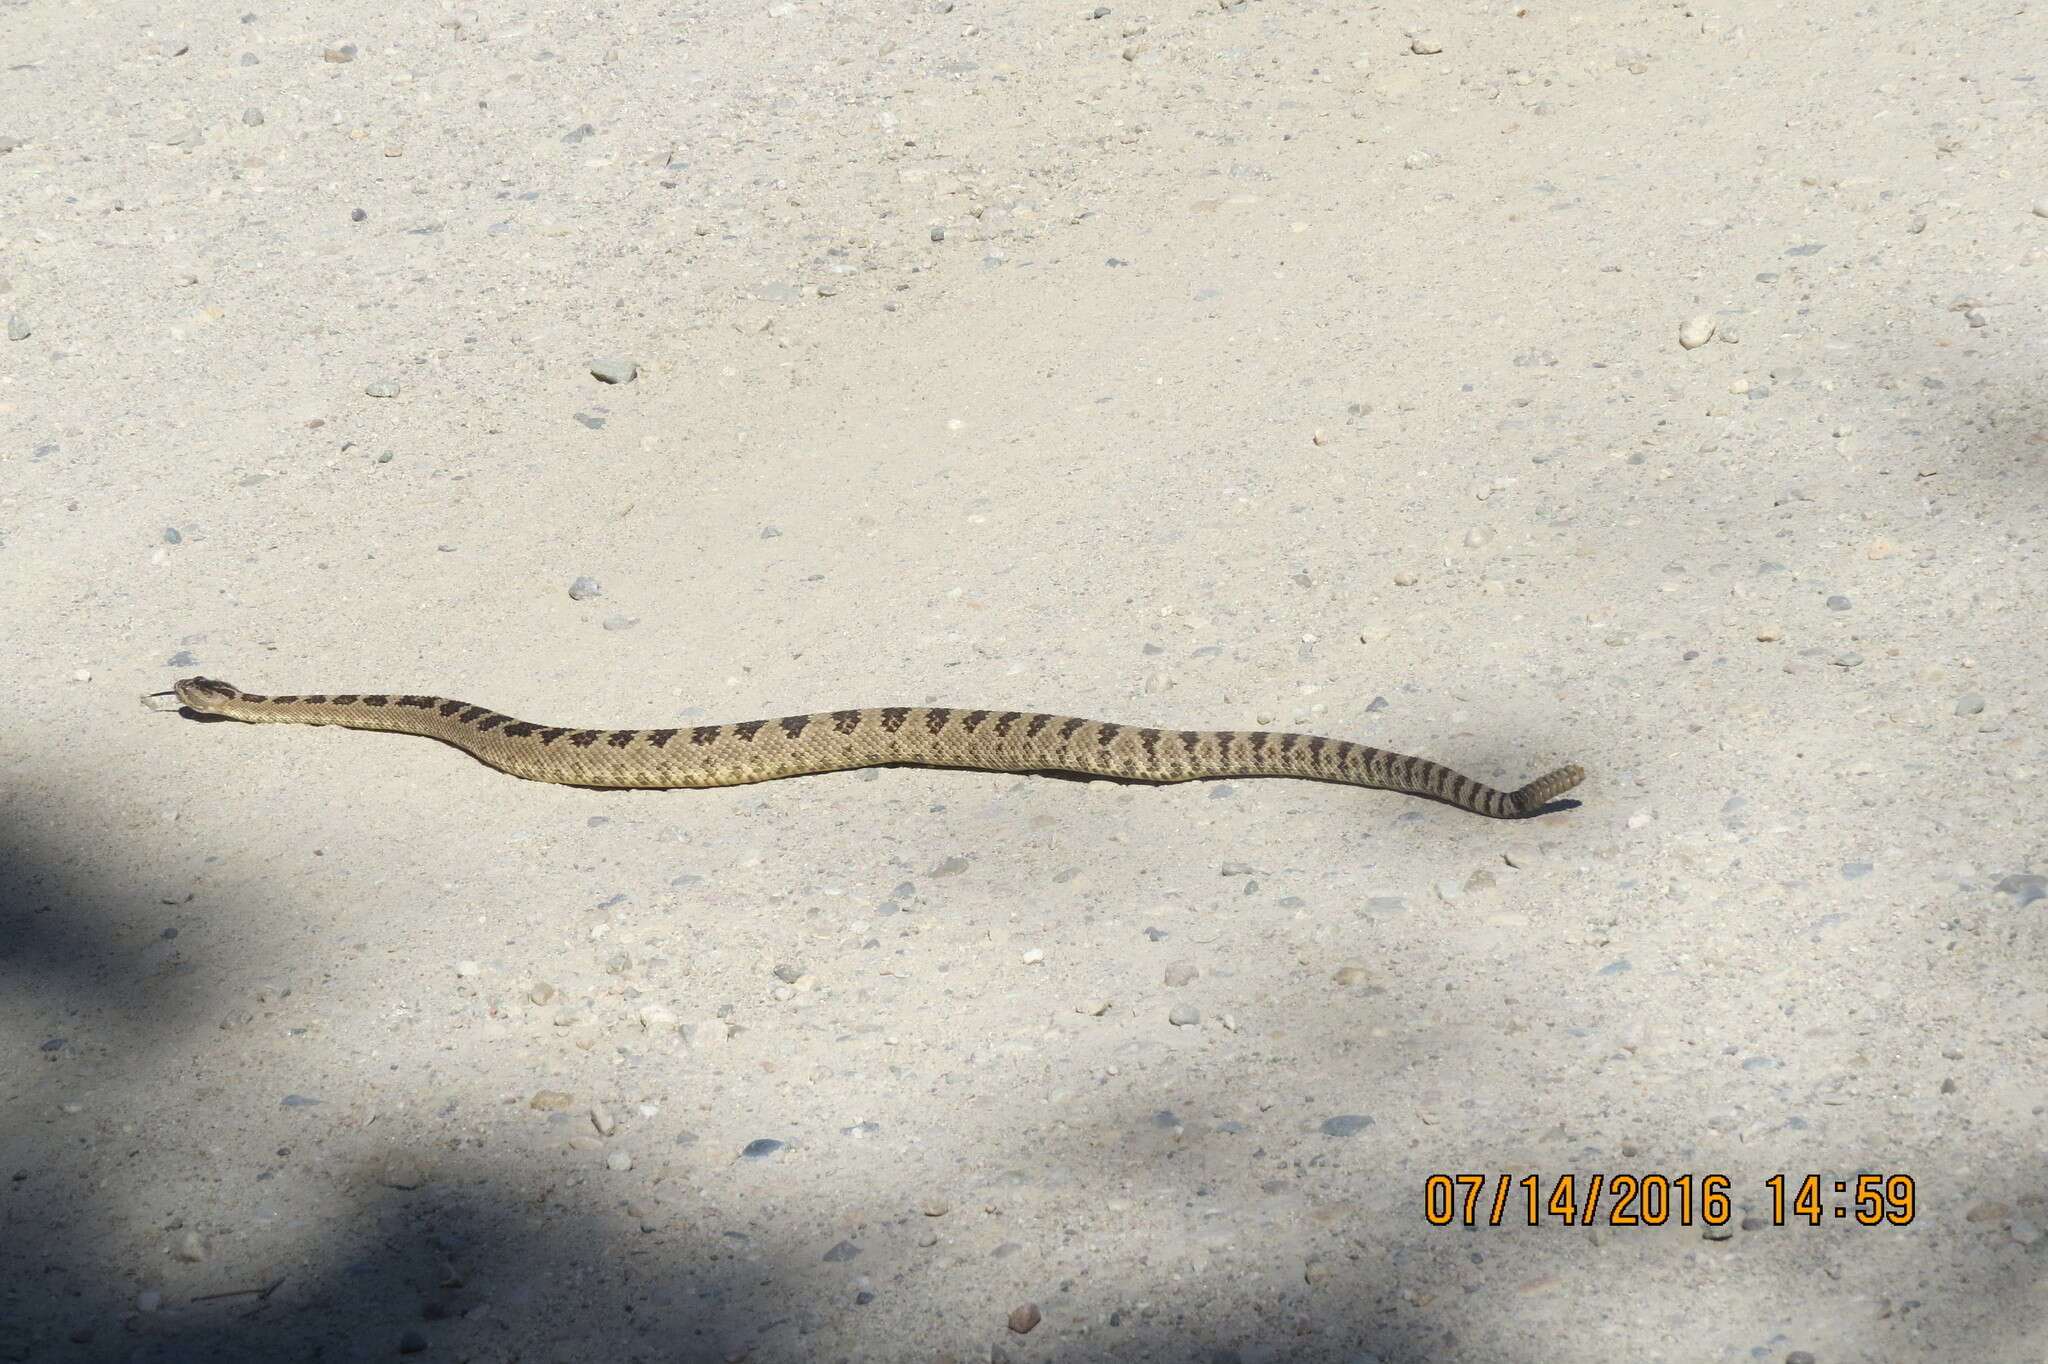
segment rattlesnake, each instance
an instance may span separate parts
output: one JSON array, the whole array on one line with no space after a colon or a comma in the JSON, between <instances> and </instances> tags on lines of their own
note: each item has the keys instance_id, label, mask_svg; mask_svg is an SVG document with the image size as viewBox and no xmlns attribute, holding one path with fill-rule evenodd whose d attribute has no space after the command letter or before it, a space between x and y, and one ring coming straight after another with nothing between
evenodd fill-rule
<instances>
[{"instance_id":1,"label":"rattlesnake","mask_svg":"<svg viewBox=\"0 0 2048 1364\"><path fill-rule=\"evenodd\" d=\"M423 735L445 741L499 770L526 779L597 788L708 788L892 763L1021 773L1056 772L1159 782L1226 777L1276 776L1316 779L1428 796L1488 817L1513 818L1534 813L1585 778L1579 765L1562 766L1512 792L1499 791L1435 762L1346 741L1295 733L1165 730L1029 712L902 706L843 710L732 724L641 730L568 729L518 721L487 708L434 696L378 694L263 696L246 693L217 680L197 676L174 683L175 696L190 711L252 722L304 723Z\"/></svg>"}]
</instances>

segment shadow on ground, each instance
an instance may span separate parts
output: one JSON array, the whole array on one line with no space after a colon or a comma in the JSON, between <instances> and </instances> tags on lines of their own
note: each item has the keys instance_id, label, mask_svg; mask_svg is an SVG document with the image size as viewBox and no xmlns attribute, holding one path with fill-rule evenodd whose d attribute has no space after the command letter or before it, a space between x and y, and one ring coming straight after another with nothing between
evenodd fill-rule
<instances>
[{"instance_id":1,"label":"shadow on ground","mask_svg":"<svg viewBox=\"0 0 2048 1364\"><path fill-rule=\"evenodd\" d=\"M451 1137L429 1173L404 1168L421 1134L383 1149L359 1132L317 1162L279 1150L280 1165L327 1179L340 1202L299 1228L288 1220L259 1237L225 1238L182 1292L138 1311L132 1262L109 1264L108 1245L158 1245L175 1260L183 1226L138 1226L119 1202L121 1164L207 1134L138 1131L63 1107L97 1073L153 1074L209 1047L221 1008L158 925L161 910L95 878L90 858L16 836L0 847L0 976L9 1053L4 1124L8 1182L0 1210L0 1358L19 1360L250 1361L405 1357L515 1361L966 1360L1171 1361L1236 1364L1302 1359L1411 1364L1469 1358L1600 1358L1599 1339L1635 1339L1667 1310L1677 1331L1709 1279L1746 1321L1743 1299L1788 1316L1854 1299L1831 1357L1889 1357L1933 1330L1951 1352L2008 1358L2024 1338L2030 1284L1997 1240L1957 1230L1955 1209L1926 1209L1927 1280L1887 1298L1857 1284L1862 1232L1771 1228L1704 1243L1699 1231L1596 1238L1579 1229L1422 1229L1419 1184L1430 1155L1316 1136L1268 1146L1200 1115L1230 1113L1244 1096L1245 1076L1215 1073L1156 1102L1131 1088L1073 1106L1067 1123L1042 1124L1020 1098L1012 1149L978 1155L991 1202L1002 1202L1006 1164L1034 1179L1198 1210L1218 1180L1265 1188L1273 1202L1260 1212L1238 1209L1229 1246L1115 1244L1087 1265L1085 1277L1036 1290L1046 1321L1030 1336L1005 1332L1008 1297L992 1289L980 1340L960 1339L960 1266L935 1257L877 1255L881 1310L820 1289L814 1244L693 1222L675 1208L636 1208L569 1173L552 1177ZM1429 1006L1420 985L1342 999L1307 983L1268 1011L1298 1020L1288 1065L1330 1065L1341 1045ZM916 1181L881 1157L871 1176L874 1223L911 1223ZM1483 1039L1470 1035L1429 1058L1437 1074L1476 1072ZM1573 1026L1579 1014L1566 1000L1525 1001L1538 1027ZM1681 1133L1667 1150L1637 1162L1671 1168L1687 1149ZM1535 1144L1564 1164L1589 1165L1569 1144ZM1043 1225L1027 1233L1052 1250L1061 1232ZM1287 1253L1261 1257L1261 1225ZM268 1177L197 1170L199 1181ZM274 1263L250 1255L258 1244L278 1246ZM1384 1103L1404 1103L1391 1070ZM262 1199L230 1188L232 1207Z\"/></svg>"}]
</instances>

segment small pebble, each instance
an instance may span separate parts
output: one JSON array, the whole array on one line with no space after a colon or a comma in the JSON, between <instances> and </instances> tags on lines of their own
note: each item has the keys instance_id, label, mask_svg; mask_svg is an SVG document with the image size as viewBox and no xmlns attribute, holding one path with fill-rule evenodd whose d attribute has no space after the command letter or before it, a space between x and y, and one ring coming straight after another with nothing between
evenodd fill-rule
<instances>
[{"instance_id":1,"label":"small pebble","mask_svg":"<svg viewBox=\"0 0 2048 1364\"><path fill-rule=\"evenodd\" d=\"M357 48L352 44L344 44L338 47L331 47L323 50L323 59L329 63L342 64L353 62L357 54Z\"/></svg>"},{"instance_id":2,"label":"small pebble","mask_svg":"<svg viewBox=\"0 0 2048 1364\"><path fill-rule=\"evenodd\" d=\"M1169 1023L1175 1026L1194 1026L1201 1022L1201 1013L1194 1005L1178 1004L1171 1008L1168 1018Z\"/></svg>"},{"instance_id":3,"label":"small pebble","mask_svg":"<svg viewBox=\"0 0 2048 1364\"><path fill-rule=\"evenodd\" d=\"M9 314L7 322L7 336L10 341L20 341L28 338L33 330L25 314L15 310Z\"/></svg>"},{"instance_id":4,"label":"small pebble","mask_svg":"<svg viewBox=\"0 0 2048 1364\"><path fill-rule=\"evenodd\" d=\"M1100 1016L1107 1012L1110 1006L1109 1001L1098 999L1088 999L1074 1005L1075 1012L1090 1016Z\"/></svg>"},{"instance_id":5,"label":"small pebble","mask_svg":"<svg viewBox=\"0 0 2048 1364\"><path fill-rule=\"evenodd\" d=\"M633 1165L633 1159L629 1152L621 1150L613 1150L606 1157L605 1163L608 1169L620 1173L630 1171Z\"/></svg>"},{"instance_id":6,"label":"small pebble","mask_svg":"<svg viewBox=\"0 0 2048 1364\"><path fill-rule=\"evenodd\" d=\"M2032 215L2043 218L2048 218L2048 196L2044 196L2034 201L2031 208Z\"/></svg>"},{"instance_id":7,"label":"small pebble","mask_svg":"<svg viewBox=\"0 0 2048 1364\"><path fill-rule=\"evenodd\" d=\"M631 360L617 359L605 359L591 362L590 372L593 377L606 384L620 384L632 382L638 374L637 364Z\"/></svg>"},{"instance_id":8,"label":"small pebble","mask_svg":"<svg viewBox=\"0 0 2048 1364\"><path fill-rule=\"evenodd\" d=\"M1021 957L1022 963L1029 965L1042 963L1044 959L1043 949L1033 948L1025 951Z\"/></svg>"},{"instance_id":9,"label":"small pebble","mask_svg":"<svg viewBox=\"0 0 2048 1364\"><path fill-rule=\"evenodd\" d=\"M1199 969L1192 963L1181 962L1168 965L1163 972L1163 983L1169 987L1177 988L1190 984L1199 977Z\"/></svg>"},{"instance_id":10,"label":"small pebble","mask_svg":"<svg viewBox=\"0 0 2048 1364\"><path fill-rule=\"evenodd\" d=\"M1427 35L1418 34L1411 37L1410 52L1417 55L1435 55L1441 53L1443 49L1440 43Z\"/></svg>"},{"instance_id":11,"label":"small pebble","mask_svg":"<svg viewBox=\"0 0 2048 1364\"><path fill-rule=\"evenodd\" d=\"M400 385L394 381L386 380L373 381L364 388L365 395L375 398L394 398L400 394Z\"/></svg>"},{"instance_id":12,"label":"small pebble","mask_svg":"<svg viewBox=\"0 0 2048 1364\"><path fill-rule=\"evenodd\" d=\"M258 109L252 107L244 110L241 116L241 120L245 126L255 127L260 126L265 122L265 115Z\"/></svg>"},{"instance_id":13,"label":"small pebble","mask_svg":"<svg viewBox=\"0 0 2048 1364\"><path fill-rule=\"evenodd\" d=\"M537 1111L566 1111L573 1105L573 1095L565 1091L544 1089L535 1092L529 1100L528 1106Z\"/></svg>"},{"instance_id":14,"label":"small pebble","mask_svg":"<svg viewBox=\"0 0 2048 1364\"><path fill-rule=\"evenodd\" d=\"M2021 907L2048 897L2048 878L2038 874L2016 873L2002 878L1993 889L1993 893L2013 896Z\"/></svg>"},{"instance_id":15,"label":"small pebble","mask_svg":"<svg viewBox=\"0 0 2048 1364\"><path fill-rule=\"evenodd\" d=\"M1321 1131L1328 1136L1348 1137L1373 1125L1374 1121L1369 1115L1340 1115L1325 1120L1321 1125Z\"/></svg>"},{"instance_id":16,"label":"small pebble","mask_svg":"<svg viewBox=\"0 0 2048 1364\"><path fill-rule=\"evenodd\" d=\"M602 590L598 581L587 576L579 576L570 585L568 593L572 600L581 601L593 598L601 595Z\"/></svg>"},{"instance_id":17,"label":"small pebble","mask_svg":"<svg viewBox=\"0 0 2048 1364\"><path fill-rule=\"evenodd\" d=\"M750 1142L741 1153L741 1158L749 1160L762 1160L774 1156L786 1148L786 1143L776 1139L762 1138Z\"/></svg>"},{"instance_id":18,"label":"small pebble","mask_svg":"<svg viewBox=\"0 0 2048 1364\"><path fill-rule=\"evenodd\" d=\"M1042 1319L1042 1312L1036 1303L1025 1303L1012 1311L1008 1318L1008 1326L1011 1332L1021 1335L1027 1334L1037 1326Z\"/></svg>"},{"instance_id":19,"label":"small pebble","mask_svg":"<svg viewBox=\"0 0 2048 1364\"><path fill-rule=\"evenodd\" d=\"M1851 600L1845 595L1832 595L1827 600L1826 604L1828 609L1836 611L1847 611L1851 609Z\"/></svg>"},{"instance_id":20,"label":"small pebble","mask_svg":"<svg viewBox=\"0 0 2048 1364\"><path fill-rule=\"evenodd\" d=\"M602 1104L592 1104L589 1109L589 1119L599 1135L609 1137L615 1133L617 1127L616 1120Z\"/></svg>"},{"instance_id":21,"label":"small pebble","mask_svg":"<svg viewBox=\"0 0 2048 1364\"><path fill-rule=\"evenodd\" d=\"M544 982L536 982L529 990L527 996L530 1002L537 1005L545 1005L556 996L556 987L550 983Z\"/></svg>"},{"instance_id":22,"label":"small pebble","mask_svg":"<svg viewBox=\"0 0 2048 1364\"><path fill-rule=\"evenodd\" d=\"M1418 576L1410 571L1404 570L1396 573L1393 578L1394 584L1398 586L1411 586L1417 584L1419 580Z\"/></svg>"},{"instance_id":23,"label":"small pebble","mask_svg":"<svg viewBox=\"0 0 2048 1364\"><path fill-rule=\"evenodd\" d=\"M173 1253L177 1259L188 1262L198 1262L204 1260L207 1254L206 1246L197 1232L188 1230L179 1237L174 1246Z\"/></svg>"},{"instance_id":24,"label":"small pebble","mask_svg":"<svg viewBox=\"0 0 2048 1364\"><path fill-rule=\"evenodd\" d=\"M1706 344L1714 336L1716 329L1715 319L1707 315L1698 315L1687 320L1680 327L1678 337L1680 345L1687 350L1695 349Z\"/></svg>"},{"instance_id":25,"label":"small pebble","mask_svg":"<svg viewBox=\"0 0 2048 1364\"><path fill-rule=\"evenodd\" d=\"M1982 713L1986 703L1983 694L1973 692L1960 697L1955 704L1954 714L1958 716L1972 716Z\"/></svg>"},{"instance_id":26,"label":"small pebble","mask_svg":"<svg viewBox=\"0 0 2048 1364\"><path fill-rule=\"evenodd\" d=\"M428 1181L428 1172L424 1163L410 1156L399 1154L387 1158L379 1174L379 1182L386 1187L410 1191L421 1187Z\"/></svg>"}]
</instances>

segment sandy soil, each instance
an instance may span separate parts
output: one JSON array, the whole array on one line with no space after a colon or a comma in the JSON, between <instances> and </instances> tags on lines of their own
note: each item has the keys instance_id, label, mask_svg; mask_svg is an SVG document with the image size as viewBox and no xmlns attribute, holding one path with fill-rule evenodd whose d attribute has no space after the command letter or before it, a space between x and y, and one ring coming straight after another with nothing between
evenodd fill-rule
<instances>
[{"instance_id":1,"label":"sandy soil","mask_svg":"<svg viewBox=\"0 0 2048 1364\"><path fill-rule=\"evenodd\" d=\"M2039 1360L2048 1349L2048 1011L2039 716L2048 216L2048 22L2026 3L1777 5L924 4L235 6L116 3L0 11L0 553L12 682L1 746L1 1358L13 1360L964 1361ZM1145 787L991 773L873 770L709 791L595 792L519 782L422 739L158 714L137 699L199 672L260 692L427 691L572 725L657 726L901 702L1044 709L1163 727L1298 728L1432 756L1499 785L1583 762L1576 807L1506 824L1390 793L1278 780Z\"/></svg>"}]
</instances>

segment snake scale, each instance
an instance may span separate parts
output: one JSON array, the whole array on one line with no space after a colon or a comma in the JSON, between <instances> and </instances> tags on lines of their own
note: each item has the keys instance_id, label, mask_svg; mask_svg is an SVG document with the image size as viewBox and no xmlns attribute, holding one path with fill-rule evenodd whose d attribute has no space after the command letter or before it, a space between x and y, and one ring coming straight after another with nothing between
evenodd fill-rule
<instances>
[{"instance_id":1,"label":"snake scale","mask_svg":"<svg viewBox=\"0 0 2048 1364\"><path fill-rule=\"evenodd\" d=\"M218 680L195 676L174 684L177 701L193 712L251 722L301 723L423 735L447 742L502 772L532 780L596 788L702 788L889 764L960 768L1016 773L1055 772L1163 783L1212 778L1268 776L1314 779L1423 795L1493 819L1533 814L1584 779L1582 767L1565 765L1511 792L1499 791L1436 762L1347 741L1295 733L1156 729L1031 712L904 706L852 709L720 725L634 730L570 729L519 721L485 707L434 696L375 693L269 696L246 693Z\"/></svg>"}]
</instances>

